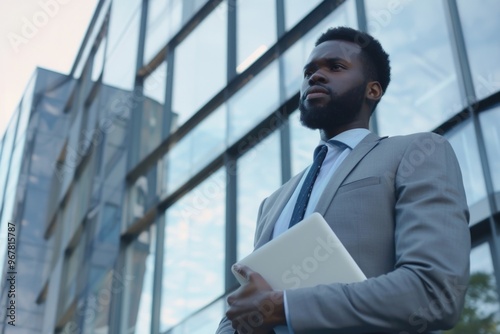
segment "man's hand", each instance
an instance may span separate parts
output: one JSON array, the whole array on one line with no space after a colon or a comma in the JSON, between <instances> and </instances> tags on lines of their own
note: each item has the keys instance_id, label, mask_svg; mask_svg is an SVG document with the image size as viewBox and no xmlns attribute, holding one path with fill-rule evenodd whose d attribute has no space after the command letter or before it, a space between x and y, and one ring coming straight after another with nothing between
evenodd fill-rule
<instances>
[{"instance_id":1,"label":"man's hand","mask_svg":"<svg viewBox=\"0 0 500 334\"><path fill-rule=\"evenodd\" d=\"M227 301L230 306L226 313L227 318L232 322L232 326L240 334L269 334L275 326L282 325L286 325L285 315L283 301L283 291L274 291L259 273L253 271L246 266L238 265L233 268L245 278L248 282L237 289L237 290L228 296Z\"/></svg>"}]
</instances>

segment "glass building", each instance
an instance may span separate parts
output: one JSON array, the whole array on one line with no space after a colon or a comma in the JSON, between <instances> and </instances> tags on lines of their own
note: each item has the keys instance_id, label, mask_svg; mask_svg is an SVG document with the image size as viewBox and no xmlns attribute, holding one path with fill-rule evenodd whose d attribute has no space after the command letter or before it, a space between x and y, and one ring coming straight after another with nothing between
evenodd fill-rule
<instances>
[{"instance_id":1,"label":"glass building","mask_svg":"<svg viewBox=\"0 0 500 334\"><path fill-rule=\"evenodd\" d=\"M0 333L130 333L213 334L226 309L225 296L238 285L229 267L251 251L259 202L311 162L311 153L318 142L318 134L299 125L297 106L303 66L318 36L331 26L348 26L368 32L379 39L391 58L393 79L372 120L371 129L382 136L433 130L449 139L460 161L471 216L470 227L472 236L471 269L472 278L462 320L453 333L474 333L478 327L491 334L500 330L499 294L500 288L500 88L499 0L428 0L100 0L69 76L37 69L0 143L0 259L4 265L0 299ZM9 325L9 303L7 225L10 221L16 225L16 326Z\"/></svg>"}]
</instances>

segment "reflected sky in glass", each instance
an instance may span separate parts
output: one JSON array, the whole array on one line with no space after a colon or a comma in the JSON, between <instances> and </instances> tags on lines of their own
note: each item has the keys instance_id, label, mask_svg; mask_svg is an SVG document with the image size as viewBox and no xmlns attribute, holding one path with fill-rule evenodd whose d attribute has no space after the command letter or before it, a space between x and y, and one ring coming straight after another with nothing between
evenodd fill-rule
<instances>
[{"instance_id":1,"label":"reflected sky in glass","mask_svg":"<svg viewBox=\"0 0 500 334\"><path fill-rule=\"evenodd\" d=\"M500 59L500 41L498 37L498 31L500 31L500 22L499 18L500 10L500 1L494 0L485 0L478 2L463 0L457 0L459 11L470 64L477 99L481 99L494 93L500 91L500 64L497 59Z\"/></svg>"},{"instance_id":2,"label":"reflected sky in glass","mask_svg":"<svg viewBox=\"0 0 500 334\"><path fill-rule=\"evenodd\" d=\"M202 183L182 198L166 211L166 222L160 319L160 331L164 331L175 325L199 308L208 303L224 293L225 227L225 199L226 179L225 170L221 169L212 175Z\"/></svg>"},{"instance_id":3,"label":"reflected sky in glass","mask_svg":"<svg viewBox=\"0 0 500 334\"><path fill-rule=\"evenodd\" d=\"M223 2L176 48L175 56L172 111L177 114L176 124L173 124L174 129L181 125L187 120L221 89L225 86L227 77L227 15L220 15L227 10L227 3Z\"/></svg>"},{"instance_id":4,"label":"reflected sky in glass","mask_svg":"<svg viewBox=\"0 0 500 334\"><path fill-rule=\"evenodd\" d=\"M486 197L486 190L477 144L475 131L472 122L467 122L467 124L460 128L446 135L455 152L461 168L465 191L466 191L467 202L469 206L474 204Z\"/></svg>"},{"instance_id":5,"label":"reflected sky in glass","mask_svg":"<svg viewBox=\"0 0 500 334\"><path fill-rule=\"evenodd\" d=\"M163 61L144 81L143 91L145 96L159 103L160 104L164 104L165 100L166 81L167 69L167 65L166 61Z\"/></svg>"},{"instance_id":6,"label":"reflected sky in glass","mask_svg":"<svg viewBox=\"0 0 500 334\"><path fill-rule=\"evenodd\" d=\"M479 117L481 124L485 143L488 160L494 188L496 192L500 192L500 106L491 110L481 113Z\"/></svg>"},{"instance_id":7,"label":"reflected sky in glass","mask_svg":"<svg viewBox=\"0 0 500 334\"><path fill-rule=\"evenodd\" d=\"M493 273L494 269L491 254L491 250L488 242L485 242L472 249L470 257L471 265L470 271L471 275L471 280L469 284L469 289L466 295L465 309L471 309L472 306L477 317L481 318L485 318L487 314L492 313L498 314L499 309L498 296L496 289L496 281ZM487 289L483 286L478 285L478 281L475 277L482 274L486 274L490 279L488 283L489 289ZM472 321L466 318L462 320L466 322ZM488 296L493 299L487 301ZM483 292L479 295L478 295L479 291ZM474 295L470 294L473 290Z\"/></svg>"},{"instance_id":8,"label":"reflected sky in glass","mask_svg":"<svg viewBox=\"0 0 500 334\"><path fill-rule=\"evenodd\" d=\"M183 323L179 326L173 329L169 334L200 334L215 333L221 320L225 313L225 304L226 306L225 298L222 298L199 313L189 318Z\"/></svg>"},{"instance_id":9,"label":"reflected sky in glass","mask_svg":"<svg viewBox=\"0 0 500 334\"><path fill-rule=\"evenodd\" d=\"M464 107L464 99L460 96L458 81L451 49L450 40L443 6L432 1L399 2L399 6L393 6L393 0L373 0L365 2L367 15L368 31L379 40L390 57L392 70L392 79L387 91L377 108L376 114L379 133L385 135L405 134L432 130Z\"/></svg>"},{"instance_id":10,"label":"reflected sky in glass","mask_svg":"<svg viewBox=\"0 0 500 334\"><path fill-rule=\"evenodd\" d=\"M284 0L285 16L285 26L286 30L290 30L292 28L322 1L320 0L310 0L306 1L302 0Z\"/></svg>"},{"instance_id":11,"label":"reflected sky in glass","mask_svg":"<svg viewBox=\"0 0 500 334\"><path fill-rule=\"evenodd\" d=\"M17 110L13 115L10 122L5 134L3 138L3 144L2 155L0 161L0 203L2 203L4 198L4 191L7 180L11 156L14 145L14 137L17 125L17 121L19 116L19 112ZM0 224L5 224L1 220Z\"/></svg>"},{"instance_id":12,"label":"reflected sky in glass","mask_svg":"<svg viewBox=\"0 0 500 334\"><path fill-rule=\"evenodd\" d=\"M228 101L229 116L228 133L228 137L229 145L233 143L255 126L278 107L279 101L278 64L275 60L241 89Z\"/></svg>"},{"instance_id":13,"label":"reflected sky in glass","mask_svg":"<svg viewBox=\"0 0 500 334\"><path fill-rule=\"evenodd\" d=\"M144 64L149 63L153 58L179 30L207 0L149 0L148 3L149 4L147 16L146 32L144 54Z\"/></svg>"},{"instance_id":14,"label":"reflected sky in glass","mask_svg":"<svg viewBox=\"0 0 500 334\"><path fill-rule=\"evenodd\" d=\"M320 137L318 130L312 130L305 127L300 123L300 111L296 110L290 117L290 128L291 148L292 166L291 164L292 175L295 175L303 170L313 162L313 156L314 150L319 143Z\"/></svg>"},{"instance_id":15,"label":"reflected sky in glass","mask_svg":"<svg viewBox=\"0 0 500 334\"><path fill-rule=\"evenodd\" d=\"M237 227L237 256L238 260L252 252L258 211L260 203L281 185L280 131L276 131L255 147L240 158L237 163Z\"/></svg>"},{"instance_id":16,"label":"reflected sky in glass","mask_svg":"<svg viewBox=\"0 0 500 334\"><path fill-rule=\"evenodd\" d=\"M260 0L237 0L236 6L237 12L237 38L238 42L237 47L237 72L241 73L247 68L266 51L272 45L276 42L277 33L276 18L276 1Z\"/></svg>"},{"instance_id":17,"label":"reflected sky in glass","mask_svg":"<svg viewBox=\"0 0 500 334\"><path fill-rule=\"evenodd\" d=\"M103 83L117 88L128 90L133 90L135 81L137 52L137 47L139 36L139 29L141 13L141 0L121 0L113 1L111 8L111 17L109 25L108 40L108 44L106 50L105 65L103 77Z\"/></svg>"},{"instance_id":18,"label":"reflected sky in glass","mask_svg":"<svg viewBox=\"0 0 500 334\"><path fill-rule=\"evenodd\" d=\"M152 304L155 255L156 243L156 234L155 225L151 229L143 232L129 245L127 255L127 274L123 275L122 279L126 289L124 301L122 305L123 309L122 317L123 321L126 325L127 333L136 334L143 334L150 333Z\"/></svg>"},{"instance_id":19,"label":"reflected sky in glass","mask_svg":"<svg viewBox=\"0 0 500 334\"><path fill-rule=\"evenodd\" d=\"M181 26L182 10L182 0L150 0L148 3L148 11L146 33L144 53L144 64L148 63L160 50L180 27Z\"/></svg>"},{"instance_id":20,"label":"reflected sky in glass","mask_svg":"<svg viewBox=\"0 0 500 334\"><path fill-rule=\"evenodd\" d=\"M227 114L226 105L224 104L217 109L199 124L188 134L179 141L164 158L165 163L164 165L166 178L163 182L163 188L162 193L166 193L170 194L187 181L204 167L226 148L226 126Z\"/></svg>"},{"instance_id":21,"label":"reflected sky in glass","mask_svg":"<svg viewBox=\"0 0 500 334\"><path fill-rule=\"evenodd\" d=\"M18 125L15 142L17 143L21 137L25 136L25 132L28 125L28 121L30 117L33 105L32 107L34 91L37 76L35 73L32 77L25 91L25 93L21 103Z\"/></svg>"}]
</instances>

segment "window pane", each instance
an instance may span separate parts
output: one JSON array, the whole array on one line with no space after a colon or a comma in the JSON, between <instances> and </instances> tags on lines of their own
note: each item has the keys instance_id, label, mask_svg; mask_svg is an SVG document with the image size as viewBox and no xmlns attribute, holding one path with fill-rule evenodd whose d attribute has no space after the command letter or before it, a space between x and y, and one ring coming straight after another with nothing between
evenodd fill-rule
<instances>
[{"instance_id":1,"label":"window pane","mask_svg":"<svg viewBox=\"0 0 500 334\"><path fill-rule=\"evenodd\" d=\"M470 271L471 275L465 299L465 303L461 318L458 324L452 330L444 332L447 334L478 333L492 334L497 333L500 326L498 315L499 310L498 293L496 289L496 283L493 271L493 266L489 244L485 242L477 247L473 248L471 252L471 266ZM458 289L465 288L459 286Z\"/></svg>"},{"instance_id":2,"label":"window pane","mask_svg":"<svg viewBox=\"0 0 500 334\"><path fill-rule=\"evenodd\" d=\"M457 2L459 9L470 65L477 98L480 99L490 95L500 90L500 65L497 60L500 59L500 42L498 42L498 31L500 31L500 24L498 17L500 10L500 2L496 0L484 0L479 4L465 0L458 0Z\"/></svg>"},{"instance_id":3,"label":"window pane","mask_svg":"<svg viewBox=\"0 0 500 334\"><path fill-rule=\"evenodd\" d=\"M139 334L150 333L152 307L153 285L155 254L155 250L156 246L155 242L156 236L155 225L152 228L141 233L127 248L126 261L127 261L125 278L126 282L122 306L122 318L121 333Z\"/></svg>"},{"instance_id":4,"label":"window pane","mask_svg":"<svg viewBox=\"0 0 500 334\"><path fill-rule=\"evenodd\" d=\"M83 171L79 178L80 189L79 190L79 197L80 201L79 210L83 220L86 215L91 203L90 202L95 171L96 156L94 151L86 164ZM78 213L74 215L78 218Z\"/></svg>"},{"instance_id":5,"label":"window pane","mask_svg":"<svg viewBox=\"0 0 500 334\"><path fill-rule=\"evenodd\" d=\"M25 146L24 146L26 138L22 137L20 142L15 145L14 149L10 163L10 169L8 178L6 183L6 187L1 189L1 191L5 191L5 201L0 222L1 226L6 226L7 222L11 222L16 219L15 214L20 215L15 210L16 203L15 199L25 194L17 194L17 189L22 187L20 185L18 188L18 181L24 159L23 158Z\"/></svg>"},{"instance_id":6,"label":"window pane","mask_svg":"<svg viewBox=\"0 0 500 334\"><path fill-rule=\"evenodd\" d=\"M77 296L78 291L77 291L80 275L80 269L83 264L84 253L86 241L86 234L84 230L78 238L75 248L71 250L70 254L66 256L64 268L64 283L61 289L61 293L62 303L59 310L61 315L67 311L69 306Z\"/></svg>"},{"instance_id":7,"label":"window pane","mask_svg":"<svg viewBox=\"0 0 500 334\"><path fill-rule=\"evenodd\" d=\"M493 185L495 192L500 192L500 107L496 108L480 114L480 118L488 159L491 174L492 174Z\"/></svg>"},{"instance_id":8,"label":"window pane","mask_svg":"<svg viewBox=\"0 0 500 334\"><path fill-rule=\"evenodd\" d=\"M456 154L460 165L468 204L471 211L471 216L470 223L473 224L486 217L489 213L489 209L487 201L485 184L477 145L476 136L472 122L467 122L467 124L452 132L446 135Z\"/></svg>"},{"instance_id":9,"label":"window pane","mask_svg":"<svg viewBox=\"0 0 500 334\"><path fill-rule=\"evenodd\" d=\"M177 143L167 155L165 159L166 177L164 181L164 186L163 193L171 193L177 189L209 163L225 149L227 109L226 105L222 105L198 125L188 134Z\"/></svg>"},{"instance_id":10,"label":"window pane","mask_svg":"<svg viewBox=\"0 0 500 334\"><path fill-rule=\"evenodd\" d=\"M132 224L138 219L142 218L158 200L157 195L157 188L158 180L157 165L153 165L144 175L141 175L129 189L128 200L128 218L127 220L128 224Z\"/></svg>"},{"instance_id":11,"label":"window pane","mask_svg":"<svg viewBox=\"0 0 500 334\"><path fill-rule=\"evenodd\" d=\"M111 7L111 16L109 25L108 42L106 53L106 65L104 70L103 81L106 84L118 88L129 90L133 89L136 73L136 64L138 49L139 27L141 14L142 0L114 0Z\"/></svg>"},{"instance_id":12,"label":"window pane","mask_svg":"<svg viewBox=\"0 0 500 334\"><path fill-rule=\"evenodd\" d=\"M89 287L89 293L85 298L87 301L85 309L77 309L77 314L83 319L83 334L89 334L100 333L104 334L109 332L110 300L114 297L113 292L124 288L121 286L117 287L113 287L113 277L118 275L117 280L119 283L120 273L115 273L111 270L109 270L103 275L102 269L97 273L102 276L95 279L92 277L98 275L94 272L91 273L91 277L92 281Z\"/></svg>"},{"instance_id":13,"label":"window pane","mask_svg":"<svg viewBox=\"0 0 500 334\"><path fill-rule=\"evenodd\" d=\"M160 318L160 331L165 331L179 323L193 312L213 301L224 292L225 228L224 220L225 216L225 170L219 170L181 199L166 211L166 222L162 288Z\"/></svg>"},{"instance_id":14,"label":"window pane","mask_svg":"<svg viewBox=\"0 0 500 334\"><path fill-rule=\"evenodd\" d=\"M279 106L279 94L278 71L277 61L273 61L264 71L260 73L235 94L229 101L229 110L228 141L232 143L254 127L259 122L272 113Z\"/></svg>"},{"instance_id":15,"label":"window pane","mask_svg":"<svg viewBox=\"0 0 500 334\"><path fill-rule=\"evenodd\" d=\"M265 0L238 0L237 5L237 65L237 72L241 73L263 54L267 51L269 47L275 43L277 34L276 15L276 2Z\"/></svg>"},{"instance_id":16,"label":"window pane","mask_svg":"<svg viewBox=\"0 0 500 334\"><path fill-rule=\"evenodd\" d=\"M146 36L144 54L144 64L148 63L166 44L168 39L180 28L181 20L182 2L178 0L151 0L149 3L147 21Z\"/></svg>"},{"instance_id":17,"label":"window pane","mask_svg":"<svg viewBox=\"0 0 500 334\"><path fill-rule=\"evenodd\" d=\"M82 125L83 113L79 111L70 126L67 142L64 163L65 168L65 172L62 176L63 178L61 188L61 193L64 194L67 190L70 185L74 175L75 171L82 159L85 153L84 148L88 145L84 145L80 146L80 138ZM85 141L86 144L89 142Z\"/></svg>"},{"instance_id":18,"label":"window pane","mask_svg":"<svg viewBox=\"0 0 500 334\"><path fill-rule=\"evenodd\" d=\"M393 0L378 0L374 1L366 1L368 31L379 40L391 59L392 79L387 91L377 108L376 114L378 122L379 132L384 135L403 134L431 130L463 108L465 100L460 96L457 76L452 55L444 8L441 3L426 1L403 2L398 6L394 6Z\"/></svg>"},{"instance_id":19,"label":"window pane","mask_svg":"<svg viewBox=\"0 0 500 334\"><path fill-rule=\"evenodd\" d=\"M5 181L6 186L0 188L0 196L2 198L5 193L4 202L0 197L0 225L2 229L0 232L0 237L7 238L7 226L8 222L13 222L18 230L21 226L21 222L17 220L15 216L16 214L15 210L17 193L18 185L18 178L23 160L24 145L26 137L22 137L20 142L15 145L13 154L12 155L12 160L6 159L7 161L2 160L2 166L5 162L10 163L10 170L8 178ZM0 263L4 263L5 256L7 251L7 247L0 247ZM7 130L8 132L12 130L12 125ZM11 137L7 132L11 139L13 138L13 133ZM16 123L14 121L11 125Z\"/></svg>"},{"instance_id":20,"label":"window pane","mask_svg":"<svg viewBox=\"0 0 500 334\"><path fill-rule=\"evenodd\" d=\"M198 313L188 318L185 322L169 331L168 334L200 334L215 333L222 318L225 314L225 309L226 303L224 297L209 307Z\"/></svg>"},{"instance_id":21,"label":"window pane","mask_svg":"<svg viewBox=\"0 0 500 334\"><path fill-rule=\"evenodd\" d=\"M149 63L152 59L178 31L182 25L186 23L201 7L207 0L191 0L187 1L179 0L149 0L146 35L144 54L144 64Z\"/></svg>"},{"instance_id":22,"label":"window pane","mask_svg":"<svg viewBox=\"0 0 500 334\"><path fill-rule=\"evenodd\" d=\"M176 50L175 55L173 99L172 111L177 115L176 122L173 126L174 130L186 121L226 84L227 32L227 17L219 15L216 8L186 39ZM226 8L227 4L223 1L218 8Z\"/></svg>"},{"instance_id":23,"label":"window pane","mask_svg":"<svg viewBox=\"0 0 500 334\"><path fill-rule=\"evenodd\" d=\"M0 161L0 206L3 202L6 182L7 182L7 178L11 161L12 150L13 150L14 137L16 129L19 112L20 111L16 110L13 115L7 128L4 137L4 146L2 151L2 155ZM0 221L0 224L7 224L3 222L5 221ZM6 196L9 198L13 196Z\"/></svg>"},{"instance_id":24,"label":"window pane","mask_svg":"<svg viewBox=\"0 0 500 334\"><path fill-rule=\"evenodd\" d=\"M82 126L82 144L85 148L84 151L87 151L87 149L94 150L99 145L96 139L98 135L102 136L102 131L97 125L97 120L99 115L102 115L101 106L101 91L99 90L92 102L90 106L83 110L85 122Z\"/></svg>"},{"instance_id":25,"label":"window pane","mask_svg":"<svg viewBox=\"0 0 500 334\"><path fill-rule=\"evenodd\" d=\"M310 0L306 1L300 0L285 0L284 6L285 10L285 24L286 30L290 30L292 28L321 2L321 0Z\"/></svg>"},{"instance_id":26,"label":"window pane","mask_svg":"<svg viewBox=\"0 0 500 334\"><path fill-rule=\"evenodd\" d=\"M288 99L299 91L302 82L303 74L303 68L307 59L312 51L315 43L322 33L331 27L338 26L349 26L355 28L357 24L356 13L354 5L354 1L347 1L339 7L314 27L303 37L284 53L282 57L285 70L283 74L284 76L285 99ZM290 0L287 2L300 2L302 4L306 4L310 2L296 0Z\"/></svg>"},{"instance_id":27,"label":"window pane","mask_svg":"<svg viewBox=\"0 0 500 334\"><path fill-rule=\"evenodd\" d=\"M237 230L238 234L237 239L237 259L241 259L253 251L253 244L258 211L260 203L281 185L280 131L276 131L239 159L237 163L238 186L237 207Z\"/></svg>"},{"instance_id":28,"label":"window pane","mask_svg":"<svg viewBox=\"0 0 500 334\"><path fill-rule=\"evenodd\" d=\"M34 89L37 77L35 73L30 80L23 96L20 111L19 122L15 141L16 143L20 140L21 136L24 136L29 121L32 108Z\"/></svg>"},{"instance_id":29,"label":"window pane","mask_svg":"<svg viewBox=\"0 0 500 334\"><path fill-rule=\"evenodd\" d=\"M144 91L143 109L141 115L141 123L140 132L139 161L159 145L162 139L164 119L164 107L166 83L167 64L164 62L144 80Z\"/></svg>"},{"instance_id":30,"label":"window pane","mask_svg":"<svg viewBox=\"0 0 500 334\"><path fill-rule=\"evenodd\" d=\"M96 52L94 56L92 69L91 80L93 81L97 81L101 74L103 69L104 64L104 60L106 43L106 38L104 37L101 41L99 47Z\"/></svg>"},{"instance_id":31,"label":"window pane","mask_svg":"<svg viewBox=\"0 0 500 334\"><path fill-rule=\"evenodd\" d=\"M316 130L312 130L307 128L300 123L300 111L296 110L290 117L290 131L292 166L291 164L292 175L295 175L303 170L313 162L313 156L314 150L318 144L320 139L319 132Z\"/></svg>"}]
</instances>

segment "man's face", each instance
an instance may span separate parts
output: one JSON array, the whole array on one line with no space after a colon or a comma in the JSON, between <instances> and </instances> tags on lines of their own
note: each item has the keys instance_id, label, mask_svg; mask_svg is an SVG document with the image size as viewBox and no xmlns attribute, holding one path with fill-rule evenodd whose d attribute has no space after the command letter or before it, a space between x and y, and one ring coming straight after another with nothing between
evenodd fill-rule
<instances>
[{"instance_id":1,"label":"man's face","mask_svg":"<svg viewBox=\"0 0 500 334\"><path fill-rule=\"evenodd\" d=\"M304 68L304 77L301 89L299 108L301 112L300 118L303 125L313 129L320 129L329 131L340 128L346 128L358 119L365 96L367 80L364 75L361 57L361 48L355 43L334 40L324 42L315 47L310 55Z\"/></svg>"}]
</instances>

